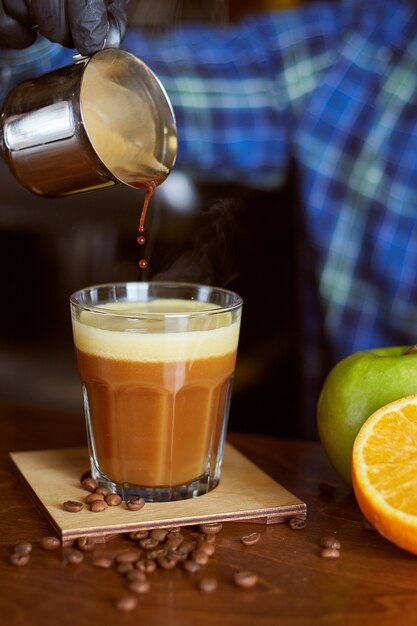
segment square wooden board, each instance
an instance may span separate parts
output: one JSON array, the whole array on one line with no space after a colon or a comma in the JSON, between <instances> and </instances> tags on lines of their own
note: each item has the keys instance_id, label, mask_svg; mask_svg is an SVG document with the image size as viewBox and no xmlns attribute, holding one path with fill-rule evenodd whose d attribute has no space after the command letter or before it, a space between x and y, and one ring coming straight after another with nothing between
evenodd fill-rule
<instances>
[{"instance_id":1,"label":"square wooden board","mask_svg":"<svg viewBox=\"0 0 417 626\"><path fill-rule=\"evenodd\" d=\"M148 503L138 512L129 511L125 506L111 507L100 513L92 513L86 504L82 512L72 513L63 510L63 501L68 500L84 501L87 492L80 486L80 477L89 467L88 448L73 448L9 453L11 458L35 501L47 515L64 544L81 537L90 536L99 541L105 541L118 534L146 528L191 525L222 521L248 521L262 523L275 523L284 522L295 516L301 517L306 515L306 504L288 491L259 468L231 445L226 442L220 484L209 493L186 500L162 503Z\"/></svg>"}]
</instances>

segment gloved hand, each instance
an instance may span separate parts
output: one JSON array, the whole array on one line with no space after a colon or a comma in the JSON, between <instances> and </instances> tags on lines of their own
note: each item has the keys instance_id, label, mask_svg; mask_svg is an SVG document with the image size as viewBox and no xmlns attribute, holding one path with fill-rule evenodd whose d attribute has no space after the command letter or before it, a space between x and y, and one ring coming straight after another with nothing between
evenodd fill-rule
<instances>
[{"instance_id":1,"label":"gloved hand","mask_svg":"<svg viewBox=\"0 0 417 626\"><path fill-rule=\"evenodd\" d=\"M129 0L0 0L0 47L19 49L25 48L34 43L38 32L49 40L60 44L65 47L76 48L82 55L89 55L103 48L107 37L109 20L114 22L119 31L121 40L125 34L127 22L126 10Z\"/></svg>"}]
</instances>

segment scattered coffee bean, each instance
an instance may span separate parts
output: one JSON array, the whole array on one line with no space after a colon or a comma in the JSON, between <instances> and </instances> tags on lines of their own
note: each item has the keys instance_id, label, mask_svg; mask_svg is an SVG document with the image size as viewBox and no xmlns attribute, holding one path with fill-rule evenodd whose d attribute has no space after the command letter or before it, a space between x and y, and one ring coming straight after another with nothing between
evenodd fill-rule
<instances>
[{"instance_id":1,"label":"scattered coffee bean","mask_svg":"<svg viewBox=\"0 0 417 626\"><path fill-rule=\"evenodd\" d=\"M136 560L135 566L138 570L147 574L153 573L157 568L157 562L151 559L141 559L137 561Z\"/></svg>"},{"instance_id":2,"label":"scattered coffee bean","mask_svg":"<svg viewBox=\"0 0 417 626\"><path fill-rule=\"evenodd\" d=\"M134 564L132 563L119 563L121 564L117 564L116 569L119 574L124 575L134 570Z\"/></svg>"},{"instance_id":3,"label":"scattered coffee bean","mask_svg":"<svg viewBox=\"0 0 417 626\"><path fill-rule=\"evenodd\" d=\"M127 612L131 611L135 609L137 605L137 599L135 596L128 594L130 595L126 595L122 596L116 600L116 608L119 610Z\"/></svg>"},{"instance_id":4,"label":"scattered coffee bean","mask_svg":"<svg viewBox=\"0 0 417 626\"><path fill-rule=\"evenodd\" d=\"M128 535L131 540L135 541L139 541L142 539L147 538L149 534L149 530L140 530L138 531L134 531L130 533Z\"/></svg>"},{"instance_id":5,"label":"scattered coffee bean","mask_svg":"<svg viewBox=\"0 0 417 626\"><path fill-rule=\"evenodd\" d=\"M215 543L216 541L216 534L200 534L197 539L197 540L199 544L204 543Z\"/></svg>"},{"instance_id":6,"label":"scattered coffee bean","mask_svg":"<svg viewBox=\"0 0 417 626\"><path fill-rule=\"evenodd\" d=\"M151 537L147 537L139 541L139 544L143 549L148 550L154 550L159 544L159 542L155 539Z\"/></svg>"},{"instance_id":7,"label":"scattered coffee bean","mask_svg":"<svg viewBox=\"0 0 417 626\"><path fill-rule=\"evenodd\" d=\"M187 560L183 562L183 569L188 572L190 573L194 573L198 572L201 568L201 565L200 565L193 560Z\"/></svg>"},{"instance_id":8,"label":"scattered coffee bean","mask_svg":"<svg viewBox=\"0 0 417 626\"><path fill-rule=\"evenodd\" d=\"M323 495L329 497L333 497L336 489L334 485L328 483L322 482L318 485L319 492Z\"/></svg>"},{"instance_id":9,"label":"scattered coffee bean","mask_svg":"<svg viewBox=\"0 0 417 626\"><path fill-rule=\"evenodd\" d=\"M260 539L260 535L261 536L259 532L253 532L253 533L241 537L241 541L244 545L249 546L256 544Z\"/></svg>"},{"instance_id":10,"label":"scattered coffee bean","mask_svg":"<svg viewBox=\"0 0 417 626\"><path fill-rule=\"evenodd\" d=\"M320 556L324 558L339 558L340 554L339 550L335 548L323 548L321 551Z\"/></svg>"},{"instance_id":11,"label":"scattered coffee bean","mask_svg":"<svg viewBox=\"0 0 417 626\"><path fill-rule=\"evenodd\" d=\"M92 493L85 497L85 503L91 505L93 502L98 501L103 501L104 499L104 495L99 493Z\"/></svg>"},{"instance_id":12,"label":"scattered coffee bean","mask_svg":"<svg viewBox=\"0 0 417 626\"><path fill-rule=\"evenodd\" d=\"M92 502L90 506L90 510L93 512L101 512L107 509L108 508L108 504L103 500L99 500Z\"/></svg>"},{"instance_id":13,"label":"scattered coffee bean","mask_svg":"<svg viewBox=\"0 0 417 626\"><path fill-rule=\"evenodd\" d=\"M150 591L150 584L148 580L144 580L135 580L130 582L129 585L129 589L133 592L139 594L141 594L146 593Z\"/></svg>"},{"instance_id":14,"label":"scattered coffee bean","mask_svg":"<svg viewBox=\"0 0 417 626\"><path fill-rule=\"evenodd\" d=\"M42 549L47 550L49 551L58 549L61 545L61 540L58 538L54 536L45 536L40 539L40 545Z\"/></svg>"},{"instance_id":15,"label":"scattered coffee bean","mask_svg":"<svg viewBox=\"0 0 417 626\"><path fill-rule=\"evenodd\" d=\"M201 591L210 593L216 590L218 585L216 579L214 578L204 577L206 578L203 578L199 581L198 586Z\"/></svg>"},{"instance_id":16,"label":"scattered coffee bean","mask_svg":"<svg viewBox=\"0 0 417 626\"><path fill-rule=\"evenodd\" d=\"M66 501L63 503L63 507L66 511L71 512L78 512L82 510L83 508L83 503L78 501Z\"/></svg>"},{"instance_id":17,"label":"scattered coffee bean","mask_svg":"<svg viewBox=\"0 0 417 626\"><path fill-rule=\"evenodd\" d=\"M82 486L83 481L88 478L90 478L92 477L91 472L91 470L85 470L80 477L80 483Z\"/></svg>"},{"instance_id":18,"label":"scattered coffee bean","mask_svg":"<svg viewBox=\"0 0 417 626\"><path fill-rule=\"evenodd\" d=\"M326 535L322 537L321 538L319 542L319 543L322 548L328 548L340 550L341 546L341 544L338 538L332 535Z\"/></svg>"},{"instance_id":19,"label":"scattered coffee bean","mask_svg":"<svg viewBox=\"0 0 417 626\"><path fill-rule=\"evenodd\" d=\"M92 565L99 568L108 569L112 567L113 563L113 562L112 558L102 555L104 556L97 556L92 559Z\"/></svg>"},{"instance_id":20,"label":"scattered coffee bean","mask_svg":"<svg viewBox=\"0 0 417 626\"><path fill-rule=\"evenodd\" d=\"M135 511L142 509L145 504L145 502L144 498L136 496L132 496L126 500L126 506L128 510Z\"/></svg>"},{"instance_id":21,"label":"scattered coffee bean","mask_svg":"<svg viewBox=\"0 0 417 626\"><path fill-rule=\"evenodd\" d=\"M198 551L201 551L205 553L209 556L213 555L215 551L215 544L213 543L204 542L199 545Z\"/></svg>"},{"instance_id":22,"label":"scattered coffee bean","mask_svg":"<svg viewBox=\"0 0 417 626\"><path fill-rule=\"evenodd\" d=\"M133 548L129 548L124 550L123 550L116 555L115 559L117 563L133 563L137 561L141 556L142 552Z\"/></svg>"},{"instance_id":23,"label":"scattered coffee bean","mask_svg":"<svg viewBox=\"0 0 417 626\"><path fill-rule=\"evenodd\" d=\"M106 487L98 487L95 491L95 493L98 493L103 495L104 497L112 493L110 489Z\"/></svg>"},{"instance_id":24,"label":"scattered coffee bean","mask_svg":"<svg viewBox=\"0 0 417 626\"><path fill-rule=\"evenodd\" d=\"M145 573L136 569L132 569L134 570L129 571L126 576L127 580L132 581L136 580L137 581L142 581L147 580L146 575Z\"/></svg>"},{"instance_id":25,"label":"scattered coffee bean","mask_svg":"<svg viewBox=\"0 0 417 626\"><path fill-rule=\"evenodd\" d=\"M236 585L243 588L251 588L255 586L258 581L258 577L255 573L248 571L241 571L234 574L233 578Z\"/></svg>"},{"instance_id":26,"label":"scattered coffee bean","mask_svg":"<svg viewBox=\"0 0 417 626\"><path fill-rule=\"evenodd\" d=\"M113 493L109 494L105 497L105 499L106 503L110 506L118 506L121 504L122 500L121 496L117 494Z\"/></svg>"},{"instance_id":27,"label":"scattered coffee bean","mask_svg":"<svg viewBox=\"0 0 417 626\"><path fill-rule=\"evenodd\" d=\"M157 558L157 562L159 566L161 569L168 570L173 569L177 564L178 560L172 557L174 556L161 556Z\"/></svg>"},{"instance_id":28,"label":"scattered coffee bean","mask_svg":"<svg viewBox=\"0 0 417 626\"><path fill-rule=\"evenodd\" d=\"M16 544L15 544L13 548L14 553L23 555L30 554L32 550L32 544L28 542L20 542Z\"/></svg>"},{"instance_id":29,"label":"scattered coffee bean","mask_svg":"<svg viewBox=\"0 0 417 626\"><path fill-rule=\"evenodd\" d=\"M168 532L166 529L158 528L154 529L152 529L149 534L149 536L153 539L155 539L159 542L165 541L166 537L167 539Z\"/></svg>"},{"instance_id":30,"label":"scattered coffee bean","mask_svg":"<svg viewBox=\"0 0 417 626\"><path fill-rule=\"evenodd\" d=\"M82 552L80 550L73 548L67 548L64 552L64 557L67 562L71 564L79 564L84 560L84 556Z\"/></svg>"},{"instance_id":31,"label":"scattered coffee bean","mask_svg":"<svg viewBox=\"0 0 417 626\"><path fill-rule=\"evenodd\" d=\"M301 530L305 528L306 526L306 519L294 517L290 519L288 524L291 529L294 530Z\"/></svg>"},{"instance_id":32,"label":"scattered coffee bean","mask_svg":"<svg viewBox=\"0 0 417 626\"><path fill-rule=\"evenodd\" d=\"M82 484L83 488L91 492L95 492L99 487L98 481L89 476L89 477L84 478L81 484Z\"/></svg>"},{"instance_id":33,"label":"scattered coffee bean","mask_svg":"<svg viewBox=\"0 0 417 626\"><path fill-rule=\"evenodd\" d=\"M151 550L147 550L146 553L146 558L149 559L155 559L161 556L166 556L168 552L168 549L163 545L165 544L158 544L156 548Z\"/></svg>"},{"instance_id":34,"label":"scattered coffee bean","mask_svg":"<svg viewBox=\"0 0 417 626\"><path fill-rule=\"evenodd\" d=\"M177 552L181 554L188 555L196 548L196 542L191 540L184 540L179 547L178 546ZM209 545L208 543L204 542L198 545Z\"/></svg>"},{"instance_id":35,"label":"scattered coffee bean","mask_svg":"<svg viewBox=\"0 0 417 626\"><path fill-rule=\"evenodd\" d=\"M179 548L182 544L184 540L184 536L179 532L171 533L171 532L167 535L166 542L166 546L171 550L175 550Z\"/></svg>"},{"instance_id":36,"label":"scattered coffee bean","mask_svg":"<svg viewBox=\"0 0 417 626\"><path fill-rule=\"evenodd\" d=\"M214 523L206 524L199 525L199 530L201 533L210 535L217 534L221 531L223 527L222 523L218 522Z\"/></svg>"},{"instance_id":37,"label":"scattered coffee bean","mask_svg":"<svg viewBox=\"0 0 417 626\"><path fill-rule=\"evenodd\" d=\"M198 548L193 554L192 558L198 565L202 565L203 566L207 564L209 559L209 555L200 548Z\"/></svg>"},{"instance_id":38,"label":"scattered coffee bean","mask_svg":"<svg viewBox=\"0 0 417 626\"><path fill-rule=\"evenodd\" d=\"M90 551L95 547L96 543L93 538L84 536L86 537L82 537L78 538L77 543L78 548L83 551Z\"/></svg>"},{"instance_id":39,"label":"scattered coffee bean","mask_svg":"<svg viewBox=\"0 0 417 626\"><path fill-rule=\"evenodd\" d=\"M15 566L24 566L28 564L30 560L30 553L22 553L14 552L10 555L9 560L10 564L14 565Z\"/></svg>"}]
</instances>

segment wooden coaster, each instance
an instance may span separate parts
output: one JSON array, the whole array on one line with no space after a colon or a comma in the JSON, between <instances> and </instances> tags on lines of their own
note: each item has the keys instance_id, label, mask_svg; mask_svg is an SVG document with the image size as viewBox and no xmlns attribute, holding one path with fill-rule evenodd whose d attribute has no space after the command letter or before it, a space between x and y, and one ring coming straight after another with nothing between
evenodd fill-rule
<instances>
[{"instance_id":1,"label":"wooden coaster","mask_svg":"<svg viewBox=\"0 0 417 626\"><path fill-rule=\"evenodd\" d=\"M191 525L223 521L246 521L271 524L288 521L292 516L306 516L306 505L260 469L231 445L226 442L220 484L209 493L191 499L162 503L148 503L139 511L129 511L124 504L117 507L111 507L100 513L91 512L86 504L82 512L72 513L63 510L63 502L67 500L83 501L87 493L80 485L80 476L90 467L87 448L75 448L9 453L35 501L47 515L64 544L81 537L90 536L99 541L104 541L118 534L146 528Z\"/></svg>"}]
</instances>

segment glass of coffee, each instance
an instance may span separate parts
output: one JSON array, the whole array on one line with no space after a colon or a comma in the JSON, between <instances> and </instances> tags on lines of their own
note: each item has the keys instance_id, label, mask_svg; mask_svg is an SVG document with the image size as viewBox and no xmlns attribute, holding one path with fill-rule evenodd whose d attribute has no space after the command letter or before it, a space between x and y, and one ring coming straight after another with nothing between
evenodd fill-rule
<instances>
[{"instance_id":1,"label":"glass of coffee","mask_svg":"<svg viewBox=\"0 0 417 626\"><path fill-rule=\"evenodd\" d=\"M232 291L203 285L171 282L130 282L90 286L76 292L70 297L73 332L79 374L82 382L92 476L125 499L133 495L141 496L147 501L168 501L194 497L208 492L219 483L237 353L242 306L242 298Z\"/></svg>"}]
</instances>

